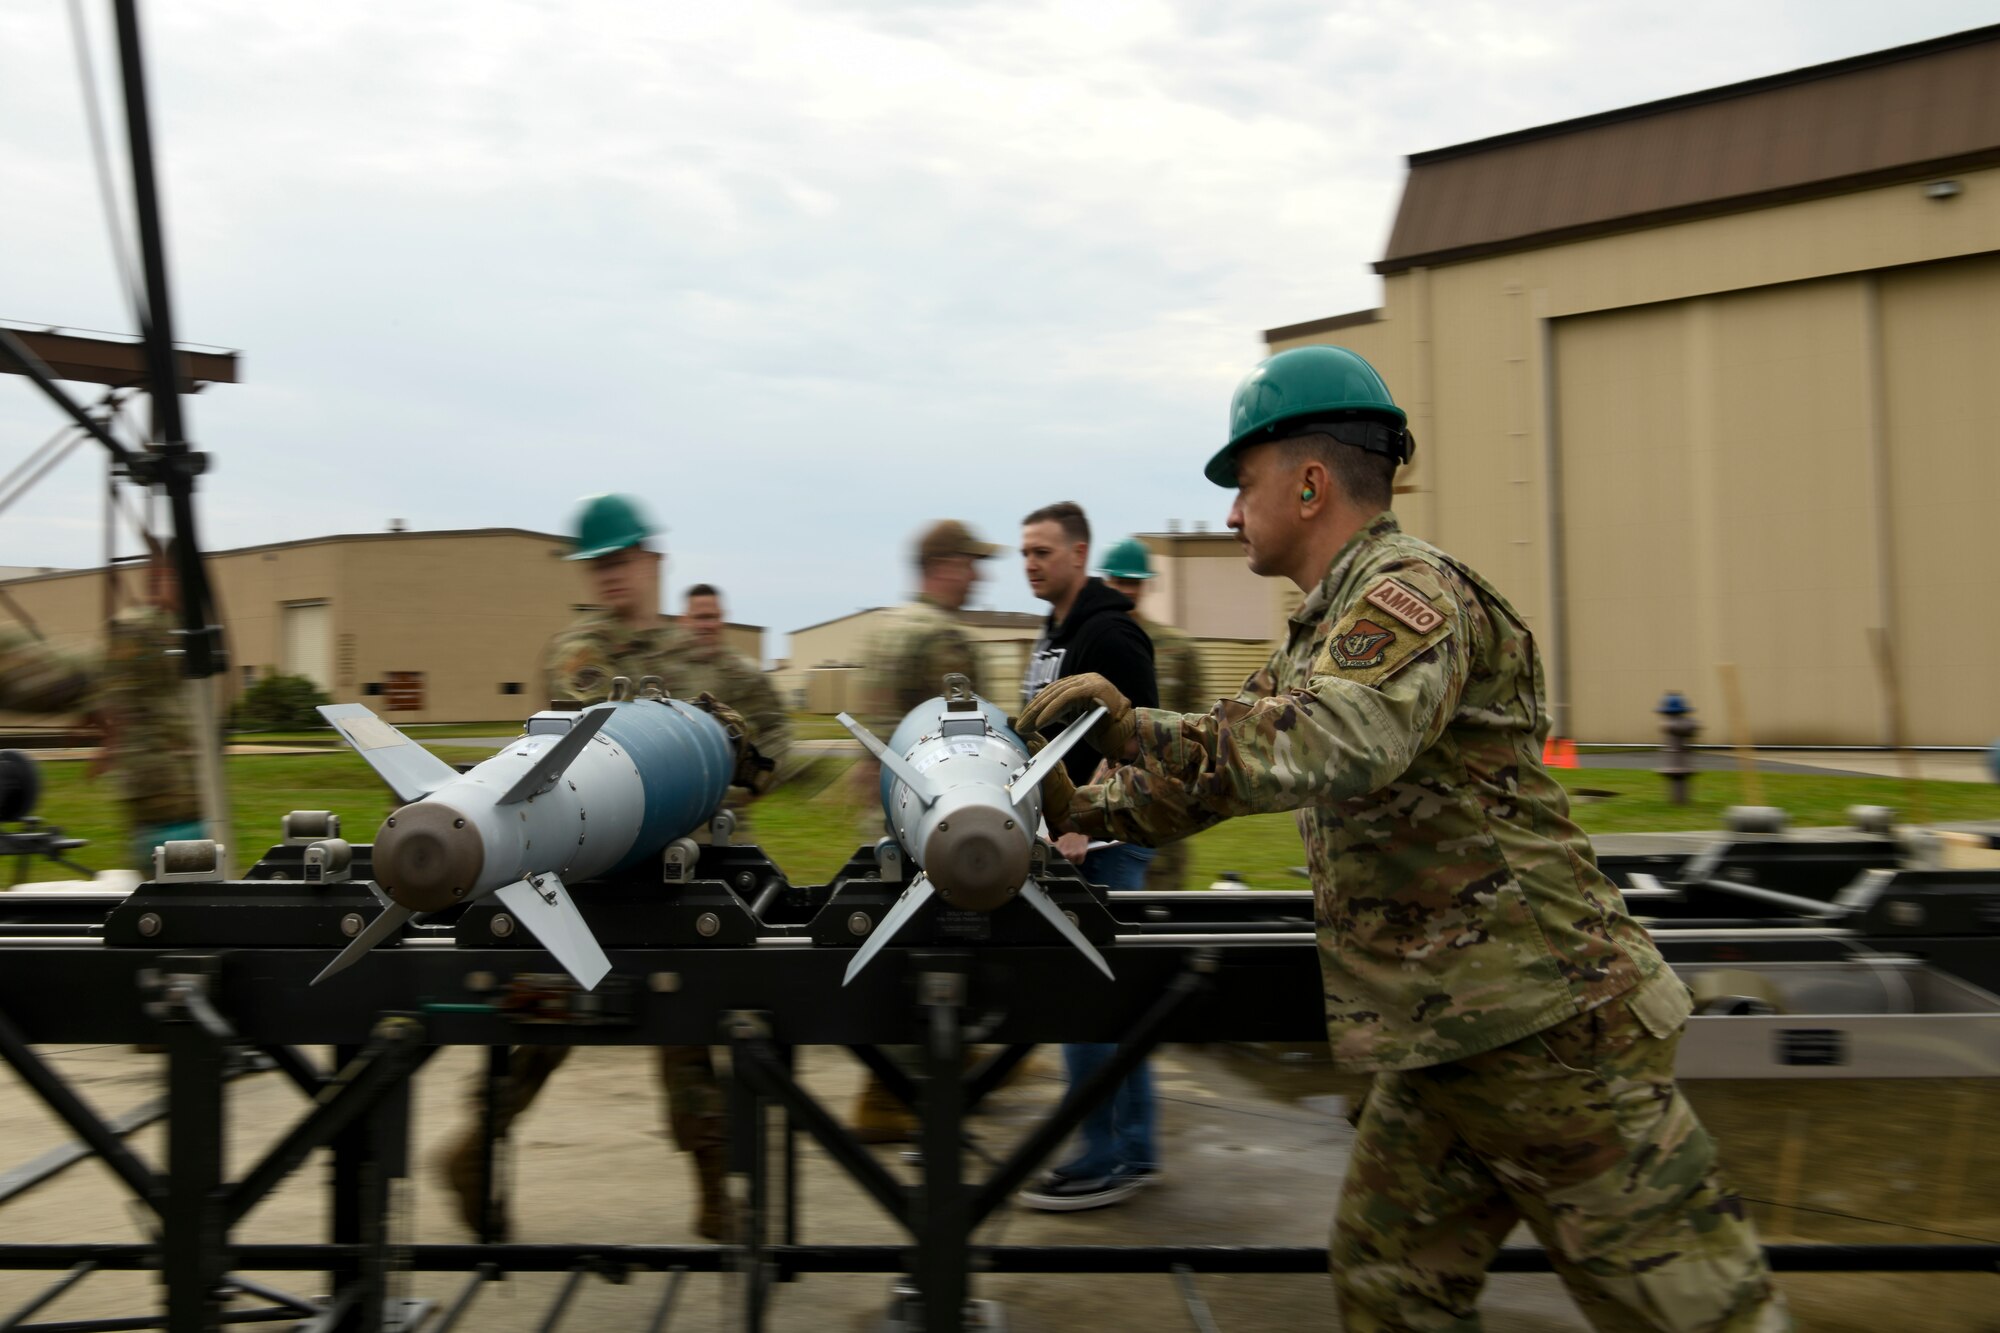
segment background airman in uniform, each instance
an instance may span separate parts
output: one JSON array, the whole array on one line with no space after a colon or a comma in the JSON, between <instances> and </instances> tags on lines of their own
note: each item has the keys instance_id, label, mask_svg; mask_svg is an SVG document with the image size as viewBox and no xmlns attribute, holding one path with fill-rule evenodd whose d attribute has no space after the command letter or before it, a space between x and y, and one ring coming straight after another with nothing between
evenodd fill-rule
<instances>
[{"instance_id":1,"label":"background airman in uniform","mask_svg":"<svg viewBox=\"0 0 2000 1333\"><path fill-rule=\"evenodd\" d=\"M646 547L654 529L630 496L601 494L586 501L577 521L577 548L570 559L588 562L588 576L601 610L585 616L552 641L546 662L552 698L592 704L609 698L614 678L627 677L635 691L645 676L657 676L670 696L692 700L705 693L742 712L753 743L767 759L781 759L790 744L790 724L766 681L733 653L715 651L659 615L661 554ZM726 1105L708 1046L661 1046L659 1064L674 1142L693 1159L699 1191L695 1230L712 1240L730 1237L734 1221L726 1191ZM496 1110L496 1138L533 1102L548 1078L570 1053L566 1046L516 1047ZM468 1228L481 1229L480 1126L476 1123L449 1148L442 1163Z\"/></svg>"},{"instance_id":2,"label":"background airman in uniform","mask_svg":"<svg viewBox=\"0 0 2000 1333\"><path fill-rule=\"evenodd\" d=\"M148 873L154 848L163 842L206 837L193 748L194 730L185 699L186 684L177 634L178 582L166 550L156 550L146 569L146 596L142 602L119 613L111 623L94 706L103 730L102 747L88 770L93 778L108 770L115 775L128 828L131 864Z\"/></svg>"},{"instance_id":3,"label":"background airman in uniform","mask_svg":"<svg viewBox=\"0 0 2000 1333\"><path fill-rule=\"evenodd\" d=\"M774 783L788 776L794 724L763 668L729 648L724 639L726 620L722 595L715 586L701 582L686 589L679 627L692 645L687 663L676 669L686 686L725 702L745 720L761 756L772 763ZM736 817L736 837L749 842L749 792L732 787L727 803ZM690 699L678 688L669 687L669 693Z\"/></svg>"},{"instance_id":4,"label":"background airman in uniform","mask_svg":"<svg viewBox=\"0 0 2000 1333\"><path fill-rule=\"evenodd\" d=\"M981 578L979 564L1002 548L979 540L963 522L942 519L920 533L914 551L919 587L914 599L894 609L871 637L862 655L866 664L860 719L872 733L887 742L905 713L941 693L946 674L962 674L980 688L976 648L958 618ZM916 1121L872 1073L864 1083L853 1114L852 1131L865 1142L896 1142L911 1137ZM879 799L879 767L866 757L855 766L853 781L867 842L883 836ZM910 1058L901 1047L890 1054Z\"/></svg>"},{"instance_id":5,"label":"background airman in uniform","mask_svg":"<svg viewBox=\"0 0 2000 1333\"><path fill-rule=\"evenodd\" d=\"M29 713L61 713L78 709L88 701L92 686L91 677L81 664L18 628L0 628L0 710Z\"/></svg>"}]
</instances>

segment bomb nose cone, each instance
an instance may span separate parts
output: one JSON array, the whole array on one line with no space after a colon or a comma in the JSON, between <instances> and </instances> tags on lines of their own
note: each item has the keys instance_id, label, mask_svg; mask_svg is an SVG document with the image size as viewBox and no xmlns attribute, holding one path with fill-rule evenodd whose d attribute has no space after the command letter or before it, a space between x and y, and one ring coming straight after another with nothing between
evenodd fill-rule
<instances>
[{"instance_id":1,"label":"bomb nose cone","mask_svg":"<svg viewBox=\"0 0 2000 1333\"><path fill-rule=\"evenodd\" d=\"M1010 808L980 805L955 809L931 831L925 847L924 870L942 899L952 907L989 912L1003 905L1020 889L1030 870L1030 841Z\"/></svg>"},{"instance_id":2,"label":"bomb nose cone","mask_svg":"<svg viewBox=\"0 0 2000 1333\"><path fill-rule=\"evenodd\" d=\"M440 802L425 800L400 808L379 829L373 849L373 873L378 884L400 905L417 912L435 912L462 902L478 881L484 862L484 847L477 830L458 810Z\"/></svg>"}]
</instances>

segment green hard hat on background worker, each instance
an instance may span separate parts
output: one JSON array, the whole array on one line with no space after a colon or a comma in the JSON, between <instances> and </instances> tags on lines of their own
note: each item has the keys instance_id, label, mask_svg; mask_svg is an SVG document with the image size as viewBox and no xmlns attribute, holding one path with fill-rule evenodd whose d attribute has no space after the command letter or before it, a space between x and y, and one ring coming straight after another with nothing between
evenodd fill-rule
<instances>
[{"instance_id":1,"label":"green hard hat on background worker","mask_svg":"<svg viewBox=\"0 0 2000 1333\"><path fill-rule=\"evenodd\" d=\"M585 498L574 520L573 529L577 549L565 558L571 560L594 559L626 548L643 545L656 531L633 497L620 494L603 494Z\"/></svg>"},{"instance_id":2,"label":"green hard hat on background worker","mask_svg":"<svg viewBox=\"0 0 2000 1333\"><path fill-rule=\"evenodd\" d=\"M1099 571L1103 577L1136 580L1146 580L1153 577L1148 549L1138 537L1129 537L1108 548Z\"/></svg>"},{"instance_id":3,"label":"green hard hat on background worker","mask_svg":"<svg viewBox=\"0 0 2000 1333\"><path fill-rule=\"evenodd\" d=\"M1229 442L1207 463L1203 473L1212 483L1229 489L1236 486L1235 454L1244 447L1309 431L1329 434L1342 442L1407 461L1415 450L1404 411L1396 406L1382 378L1366 360L1347 349L1327 344L1293 348L1266 359L1238 384L1231 401Z\"/></svg>"}]
</instances>

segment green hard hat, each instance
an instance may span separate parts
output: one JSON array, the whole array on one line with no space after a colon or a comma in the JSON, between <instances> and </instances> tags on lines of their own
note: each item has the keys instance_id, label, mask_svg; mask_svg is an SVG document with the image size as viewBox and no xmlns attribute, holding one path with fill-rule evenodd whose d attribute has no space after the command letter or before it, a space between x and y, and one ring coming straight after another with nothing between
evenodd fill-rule
<instances>
[{"instance_id":1,"label":"green hard hat","mask_svg":"<svg viewBox=\"0 0 2000 1333\"><path fill-rule=\"evenodd\" d=\"M584 498L573 525L577 550L565 558L571 560L592 559L643 543L656 532L634 498L620 494L602 494Z\"/></svg>"},{"instance_id":2,"label":"green hard hat","mask_svg":"<svg viewBox=\"0 0 2000 1333\"><path fill-rule=\"evenodd\" d=\"M1144 543L1138 537L1129 537L1112 546L1106 551L1100 570L1102 576L1122 579L1145 580L1153 577L1150 565L1150 554Z\"/></svg>"},{"instance_id":3,"label":"green hard hat","mask_svg":"<svg viewBox=\"0 0 2000 1333\"><path fill-rule=\"evenodd\" d=\"M1214 484L1227 488L1236 487L1235 453L1245 446L1287 436L1305 427L1321 428L1343 442L1406 461L1415 447L1406 429L1407 415L1396 406L1383 380L1366 360L1347 349L1326 344L1293 348L1266 359L1239 383L1231 400L1229 441L1207 464L1203 473Z\"/></svg>"}]
</instances>

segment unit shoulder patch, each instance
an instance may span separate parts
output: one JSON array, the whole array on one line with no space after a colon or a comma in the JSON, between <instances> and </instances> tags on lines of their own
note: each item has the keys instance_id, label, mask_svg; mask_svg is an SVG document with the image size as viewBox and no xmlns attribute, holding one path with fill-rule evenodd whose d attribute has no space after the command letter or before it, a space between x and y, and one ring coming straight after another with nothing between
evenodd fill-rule
<instances>
[{"instance_id":1,"label":"unit shoulder patch","mask_svg":"<svg viewBox=\"0 0 2000 1333\"><path fill-rule=\"evenodd\" d=\"M1312 675L1331 674L1356 684L1378 689L1405 666L1451 636L1455 622L1452 617L1416 594L1407 584L1383 578L1322 635ZM1384 609L1376 594L1395 603L1396 610Z\"/></svg>"},{"instance_id":2,"label":"unit shoulder patch","mask_svg":"<svg viewBox=\"0 0 2000 1333\"><path fill-rule=\"evenodd\" d=\"M1335 662L1344 669L1360 669L1381 665L1396 637L1395 633L1371 620L1364 618L1358 620L1343 633L1330 639L1329 648Z\"/></svg>"},{"instance_id":3,"label":"unit shoulder patch","mask_svg":"<svg viewBox=\"0 0 2000 1333\"><path fill-rule=\"evenodd\" d=\"M1384 577L1376 582L1364 595L1364 601L1389 615L1420 635L1426 635L1439 626L1445 617L1425 597L1393 577Z\"/></svg>"}]
</instances>

